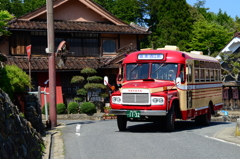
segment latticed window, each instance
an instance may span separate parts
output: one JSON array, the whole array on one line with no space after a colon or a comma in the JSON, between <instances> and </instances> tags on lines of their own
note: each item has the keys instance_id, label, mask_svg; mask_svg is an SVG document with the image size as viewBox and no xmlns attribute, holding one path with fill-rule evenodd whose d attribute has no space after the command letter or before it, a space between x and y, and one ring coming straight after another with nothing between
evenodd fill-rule
<instances>
[{"instance_id":1,"label":"latticed window","mask_svg":"<svg viewBox=\"0 0 240 159\"><path fill-rule=\"evenodd\" d=\"M70 52L74 53L73 56L100 56L100 41L99 34L87 33L57 33L59 32L55 33L55 38L54 42L55 42L54 50L56 51L59 44L63 40L68 42L70 46ZM33 31L29 32L13 32L12 36L10 38L10 46L11 54L14 55L26 55L26 46L30 45L31 43L32 47L32 55L46 55L47 41L47 31Z\"/></svg>"}]
</instances>

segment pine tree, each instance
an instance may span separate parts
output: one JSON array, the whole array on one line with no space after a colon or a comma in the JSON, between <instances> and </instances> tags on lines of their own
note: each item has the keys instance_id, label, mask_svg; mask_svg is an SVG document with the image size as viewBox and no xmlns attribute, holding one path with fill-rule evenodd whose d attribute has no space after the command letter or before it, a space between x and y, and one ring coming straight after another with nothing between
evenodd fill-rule
<instances>
[{"instance_id":1,"label":"pine tree","mask_svg":"<svg viewBox=\"0 0 240 159\"><path fill-rule=\"evenodd\" d=\"M77 90L76 89L77 95L83 96L87 102L90 101L95 96L107 97L108 95L105 93L99 93L99 90L102 90L106 88L106 86L102 83L104 82L100 83L102 80L103 82L103 78L99 76L92 76L92 75L97 73L98 72L94 69L90 68L83 68L85 69L81 70L81 74L83 74L87 76L86 80L83 76L73 76L71 82L72 83L83 83L87 81L87 83L81 88Z\"/></svg>"},{"instance_id":2,"label":"pine tree","mask_svg":"<svg viewBox=\"0 0 240 159\"><path fill-rule=\"evenodd\" d=\"M186 43L187 43L191 36L192 27L193 23L193 20L189 11L189 7L185 0L177 0L179 1L171 0L150 0L148 1L149 7L149 13L150 19L148 24L151 26L151 31L155 33L150 37L154 40L153 44L154 49L155 48L159 47L163 47L166 45L176 45L182 50L186 49L185 48Z\"/></svg>"}]
</instances>

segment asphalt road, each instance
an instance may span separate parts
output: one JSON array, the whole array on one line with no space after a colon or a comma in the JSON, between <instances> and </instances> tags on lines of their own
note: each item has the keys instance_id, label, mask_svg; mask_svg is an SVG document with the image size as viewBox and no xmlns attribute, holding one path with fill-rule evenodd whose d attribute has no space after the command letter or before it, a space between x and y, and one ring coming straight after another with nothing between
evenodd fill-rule
<instances>
[{"instance_id":1,"label":"asphalt road","mask_svg":"<svg viewBox=\"0 0 240 159\"><path fill-rule=\"evenodd\" d=\"M66 127L61 129L65 147L65 158L68 159L151 159L160 159L158 158L167 159L203 159L207 158L212 159L239 159L240 153L240 146L238 145L220 141L214 138L214 135L218 132L228 127L234 127L236 123L216 122L212 122L210 126L204 127L196 126L194 122L190 121L185 122L181 121L176 123L176 129L173 133L168 133L161 129L157 124L140 122L128 122L128 126L126 132L119 132L117 126L116 120L100 121L86 121L69 120L65 121L58 121L66 124Z\"/></svg>"}]
</instances>

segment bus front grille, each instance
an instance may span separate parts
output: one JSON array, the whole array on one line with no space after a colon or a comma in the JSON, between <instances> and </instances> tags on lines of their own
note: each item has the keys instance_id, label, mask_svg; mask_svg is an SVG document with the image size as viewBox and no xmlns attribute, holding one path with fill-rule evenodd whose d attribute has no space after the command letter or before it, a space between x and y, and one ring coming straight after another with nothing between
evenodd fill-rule
<instances>
[{"instance_id":1,"label":"bus front grille","mask_svg":"<svg viewBox=\"0 0 240 159\"><path fill-rule=\"evenodd\" d=\"M140 105L149 104L149 94L147 93L123 93L122 96L123 104L134 104L134 105L138 104Z\"/></svg>"}]
</instances>

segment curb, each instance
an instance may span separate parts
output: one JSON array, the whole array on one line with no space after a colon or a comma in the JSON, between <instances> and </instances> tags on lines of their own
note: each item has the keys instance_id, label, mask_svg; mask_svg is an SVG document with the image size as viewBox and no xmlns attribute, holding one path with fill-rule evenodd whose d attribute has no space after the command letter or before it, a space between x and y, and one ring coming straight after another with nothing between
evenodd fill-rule
<instances>
[{"instance_id":1,"label":"curb","mask_svg":"<svg viewBox=\"0 0 240 159\"><path fill-rule=\"evenodd\" d=\"M214 139L215 138L226 141L232 143L234 143L240 146L240 138L239 136L235 136L234 133L234 132L236 128L234 127L229 127L231 128L226 128L218 132L214 135Z\"/></svg>"},{"instance_id":2,"label":"curb","mask_svg":"<svg viewBox=\"0 0 240 159\"><path fill-rule=\"evenodd\" d=\"M45 145L45 150L43 154L42 159L50 159L50 153L51 155L50 151L51 152L52 138L52 133L50 132L46 132L46 137L44 137L44 142L46 146Z\"/></svg>"}]
</instances>

